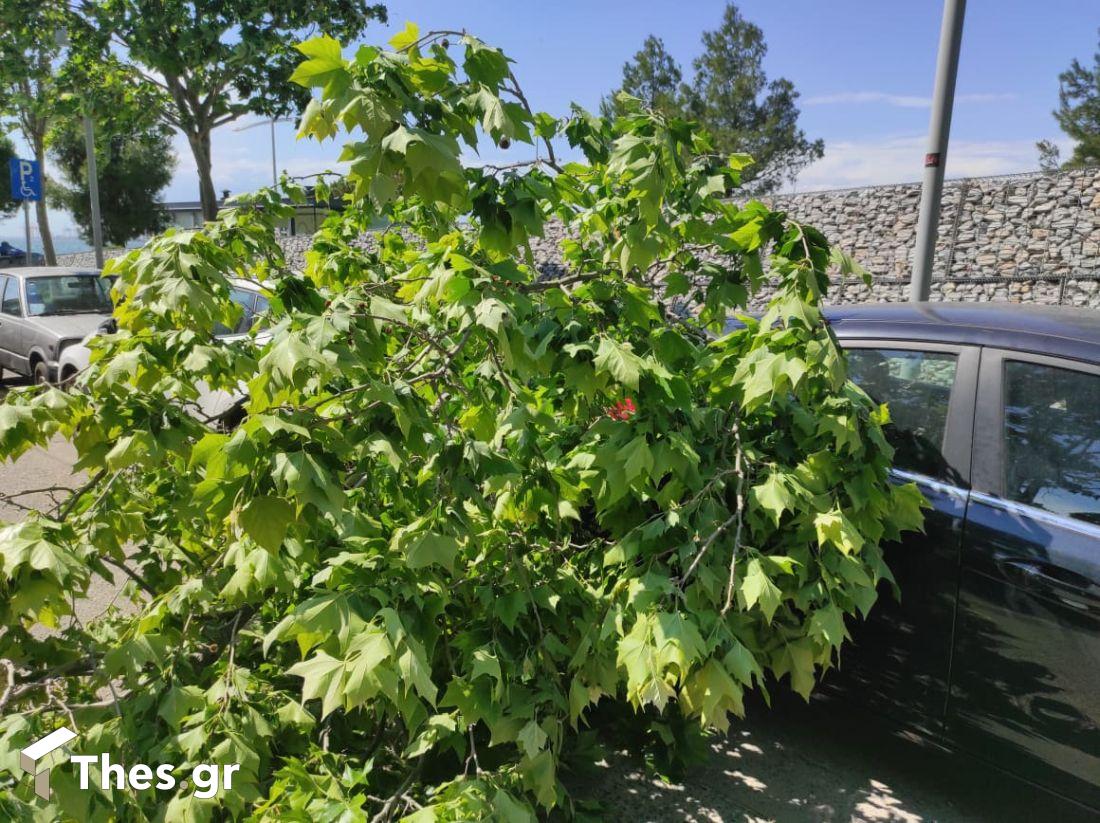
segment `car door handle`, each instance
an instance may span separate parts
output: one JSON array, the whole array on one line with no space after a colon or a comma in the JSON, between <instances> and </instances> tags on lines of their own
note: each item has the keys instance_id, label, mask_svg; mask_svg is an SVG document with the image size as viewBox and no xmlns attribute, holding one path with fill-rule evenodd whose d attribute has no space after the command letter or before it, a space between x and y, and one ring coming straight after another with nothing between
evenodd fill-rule
<instances>
[{"instance_id":1,"label":"car door handle","mask_svg":"<svg viewBox=\"0 0 1100 823\"><path fill-rule=\"evenodd\" d=\"M1100 602L1100 585L1086 576L1061 566L1039 560L1016 558L1007 558L999 561L1002 567L1015 572L1015 576L1024 587L1037 586L1057 590Z\"/></svg>"}]
</instances>

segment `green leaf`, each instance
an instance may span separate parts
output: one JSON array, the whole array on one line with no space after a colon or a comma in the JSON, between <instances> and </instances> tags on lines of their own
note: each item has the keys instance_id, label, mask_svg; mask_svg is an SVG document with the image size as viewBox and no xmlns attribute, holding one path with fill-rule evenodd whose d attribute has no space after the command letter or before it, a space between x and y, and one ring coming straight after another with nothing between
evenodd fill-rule
<instances>
[{"instance_id":1,"label":"green leaf","mask_svg":"<svg viewBox=\"0 0 1100 823\"><path fill-rule=\"evenodd\" d=\"M301 63L290 76L289 81L306 87L321 86L330 81L335 74L344 71L345 66L339 42L325 34L298 44L297 49L310 58Z\"/></svg>"},{"instance_id":2,"label":"green leaf","mask_svg":"<svg viewBox=\"0 0 1100 823\"><path fill-rule=\"evenodd\" d=\"M746 610L751 609L758 604L769 624L782 600L782 592L769 577L758 558L753 558L748 564L746 573L740 584L740 593L744 602Z\"/></svg>"},{"instance_id":3,"label":"green leaf","mask_svg":"<svg viewBox=\"0 0 1100 823\"><path fill-rule=\"evenodd\" d=\"M636 390L639 385L640 375L644 365L642 359L625 344L621 344L609 337L601 337L594 361L597 371L609 374L613 379L629 388Z\"/></svg>"},{"instance_id":4,"label":"green leaf","mask_svg":"<svg viewBox=\"0 0 1100 823\"><path fill-rule=\"evenodd\" d=\"M626 480L630 482L639 477L650 473L654 465L654 459L645 435L638 435L623 447L620 454L623 464Z\"/></svg>"},{"instance_id":5,"label":"green leaf","mask_svg":"<svg viewBox=\"0 0 1100 823\"><path fill-rule=\"evenodd\" d=\"M475 309L475 317L478 324L496 333L500 332L502 325L508 314L508 308L500 301L494 298L487 298L479 303Z\"/></svg>"},{"instance_id":6,"label":"green leaf","mask_svg":"<svg viewBox=\"0 0 1100 823\"><path fill-rule=\"evenodd\" d=\"M244 532L263 548L274 553L281 547L290 523L294 521L295 513L294 507L288 502L280 498L269 496L261 496L252 499L239 513L239 522Z\"/></svg>"},{"instance_id":7,"label":"green leaf","mask_svg":"<svg viewBox=\"0 0 1100 823\"><path fill-rule=\"evenodd\" d=\"M827 606L814 611L810 620L809 631L811 636L818 637L833 646L838 648L848 635L844 625L843 613L835 604L830 602Z\"/></svg>"},{"instance_id":8,"label":"green leaf","mask_svg":"<svg viewBox=\"0 0 1100 823\"><path fill-rule=\"evenodd\" d=\"M704 725L724 731L728 731L729 725L728 715L732 713L740 717L744 717L743 689L717 660L711 659L701 668L693 672L685 683L681 693L681 698L689 712L699 715Z\"/></svg>"},{"instance_id":9,"label":"green leaf","mask_svg":"<svg viewBox=\"0 0 1100 823\"><path fill-rule=\"evenodd\" d=\"M770 472L764 482L752 487L749 493L750 504L762 509L774 525L778 525L783 512L794 509L795 497L787 488L784 475L778 472Z\"/></svg>"},{"instance_id":10,"label":"green leaf","mask_svg":"<svg viewBox=\"0 0 1100 823\"><path fill-rule=\"evenodd\" d=\"M460 549L460 544L454 537L431 532L423 532L411 536L405 548L406 563L410 569L419 569L434 564L441 565L449 571L453 571L455 557Z\"/></svg>"},{"instance_id":11,"label":"green leaf","mask_svg":"<svg viewBox=\"0 0 1100 823\"><path fill-rule=\"evenodd\" d=\"M406 21L404 28L390 39L389 43L395 51L403 51L408 49L420 39L419 27L414 23L410 21Z\"/></svg>"},{"instance_id":12,"label":"green leaf","mask_svg":"<svg viewBox=\"0 0 1100 823\"><path fill-rule=\"evenodd\" d=\"M517 741L520 747L529 758L535 758L545 745L548 739L547 735L537 723L532 718L523 728L519 733L517 737Z\"/></svg>"},{"instance_id":13,"label":"green leaf","mask_svg":"<svg viewBox=\"0 0 1100 823\"><path fill-rule=\"evenodd\" d=\"M815 518L814 522L817 538L820 545L832 544L846 554L857 554L863 546L864 540L849 519L842 512L835 510L829 512L819 513Z\"/></svg>"}]
</instances>

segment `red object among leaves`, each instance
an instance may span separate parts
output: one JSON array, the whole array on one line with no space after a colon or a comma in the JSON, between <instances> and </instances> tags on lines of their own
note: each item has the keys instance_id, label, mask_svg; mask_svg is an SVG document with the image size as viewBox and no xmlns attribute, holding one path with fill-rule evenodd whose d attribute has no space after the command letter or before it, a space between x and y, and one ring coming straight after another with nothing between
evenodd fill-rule
<instances>
[{"instance_id":1,"label":"red object among leaves","mask_svg":"<svg viewBox=\"0 0 1100 823\"><path fill-rule=\"evenodd\" d=\"M616 403L607 409L607 414L611 419L624 421L628 420L635 414L637 410L632 398L628 397L623 400Z\"/></svg>"}]
</instances>

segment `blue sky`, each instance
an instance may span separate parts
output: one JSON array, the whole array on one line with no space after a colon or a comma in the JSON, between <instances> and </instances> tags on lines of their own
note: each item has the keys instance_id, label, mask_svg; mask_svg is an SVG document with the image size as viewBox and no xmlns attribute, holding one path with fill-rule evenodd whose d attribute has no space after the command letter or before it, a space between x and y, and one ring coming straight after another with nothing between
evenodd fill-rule
<instances>
[{"instance_id":1,"label":"blue sky","mask_svg":"<svg viewBox=\"0 0 1100 823\"><path fill-rule=\"evenodd\" d=\"M769 76L789 77L801 94L801 124L809 137L825 139L826 157L805 171L796 186L798 190L908 181L920 178L942 8L941 0L741 0L742 14L763 28L769 48L765 66ZM691 61L700 51L700 33L719 24L724 1L566 0L547 2L424 0L389 0L390 24L372 27L364 40L384 41L411 19L426 29L463 27L505 50L517 63L516 71L534 107L554 113L565 113L571 100L591 108L620 80L622 65L651 33L660 37L689 74ZM972 0L968 1L947 175L960 176L1028 171L1038 166L1034 143L1041 138L1063 139L1050 111L1057 105L1058 76L1074 56L1090 65L1097 47L1100 7L1096 0ZM270 182L270 133L265 127L239 132L232 129L254 121L249 117L214 134L215 186L241 192ZM333 167L338 147L296 143L292 123L277 126L278 167L296 174ZM197 199L197 186L187 145L178 139L179 168L166 196L170 200ZM0 222L0 237L16 240L22 236L22 220ZM54 232L64 234L72 226L64 215L57 215ZM515 146L507 156L521 160L524 147Z\"/></svg>"}]
</instances>

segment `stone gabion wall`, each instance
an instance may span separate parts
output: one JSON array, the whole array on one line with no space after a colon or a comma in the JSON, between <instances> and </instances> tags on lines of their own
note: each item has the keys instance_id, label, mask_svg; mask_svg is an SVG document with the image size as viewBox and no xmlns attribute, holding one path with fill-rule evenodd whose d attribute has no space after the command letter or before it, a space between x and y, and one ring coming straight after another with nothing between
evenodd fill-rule
<instances>
[{"instance_id":1,"label":"stone gabion wall","mask_svg":"<svg viewBox=\"0 0 1100 823\"><path fill-rule=\"evenodd\" d=\"M933 271L932 299L978 301L1024 301L1100 307L1100 168L950 181L945 185ZM770 206L787 211L793 218L817 227L873 274L873 286L845 282L830 295L834 303L907 300L920 196L920 184L910 184L795 194L770 198Z\"/></svg>"},{"instance_id":2,"label":"stone gabion wall","mask_svg":"<svg viewBox=\"0 0 1100 823\"><path fill-rule=\"evenodd\" d=\"M932 300L1035 302L1100 308L1100 168L949 181L945 186L934 267ZM768 198L771 206L788 212L795 219L817 227L873 274L872 285L837 278L828 298L833 303L890 302L907 300L920 195L920 184L896 185L784 195ZM544 269L560 269L557 246L561 233L550 226L546 236L535 243L535 253ZM292 266L302 266L309 237L286 237L282 240ZM59 262L64 265L93 265L91 253L64 256ZM762 293L755 302L762 303L768 295Z\"/></svg>"}]
</instances>

